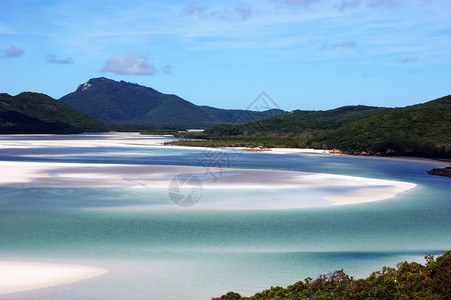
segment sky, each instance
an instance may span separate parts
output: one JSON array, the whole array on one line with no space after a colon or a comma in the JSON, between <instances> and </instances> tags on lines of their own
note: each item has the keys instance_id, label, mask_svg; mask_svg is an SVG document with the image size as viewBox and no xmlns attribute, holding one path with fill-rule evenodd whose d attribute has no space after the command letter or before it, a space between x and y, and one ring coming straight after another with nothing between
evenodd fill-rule
<instances>
[{"instance_id":1,"label":"sky","mask_svg":"<svg viewBox=\"0 0 451 300\"><path fill-rule=\"evenodd\" d=\"M198 105L240 109L245 108L264 91L281 109L325 110L347 105L366 105L396 107L416 104L451 94L451 0L213 0L209 1L95 0L0 0L0 92L15 95L24 91L41 92L57 99L75 90L78 86L91 78L102 77L136 83L153 88L164 93L175 94Z\"/></svg>"}]
</instances>

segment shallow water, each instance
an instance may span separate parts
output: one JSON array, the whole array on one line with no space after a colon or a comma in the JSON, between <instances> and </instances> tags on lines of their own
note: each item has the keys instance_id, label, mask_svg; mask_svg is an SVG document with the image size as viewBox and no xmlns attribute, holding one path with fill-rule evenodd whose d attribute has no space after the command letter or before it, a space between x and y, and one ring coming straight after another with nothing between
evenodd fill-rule
<instances>
[{"instance_id":1,"label":"shallow water","mask_svg":"<svg viewBox=\"0 0 451 300\"><path fill-rule=\"evenodd\" d=\"M265 153L245 153L228 150L212 152L201 149L172 148L156 145L143 147L140 141L150 137L138 137L119 146L122 137L102 135L72 135L66 136L1 137L0 142L7 140L17 142L19 146L2 150L0 160L45 161L95 163L188 165L210 167L257 168L328 173L413 182L419 187L388 200L356 205L315 207L290 210L252 210L252 201L263 198L276 202L301 196L315 203L323 195L334 191L325 189L307 190L204 190L199 204L221 202L226 209L199 209L202 205L185 208L178 207L170 201L166 186L160 189L80 188L0 188L0 259L85 264L109 268L111 272L100 277L68 285L8 295L7 299L131 299L209 299L232 290L248 295L271 286L291 284L299 280L340 269L355 277L364 277L385 265L394 266L403 259L421 261L425 254L439 254L451 249L451 187L449 179L428 175L424 172L435 166L427 164L336 156L310 155L280 155ZM100 138L112 142L109 146L46 146L47 141L92 141ZM20 147L21 140L41 144L33 149Z\"/></svg>"}]
</instances>

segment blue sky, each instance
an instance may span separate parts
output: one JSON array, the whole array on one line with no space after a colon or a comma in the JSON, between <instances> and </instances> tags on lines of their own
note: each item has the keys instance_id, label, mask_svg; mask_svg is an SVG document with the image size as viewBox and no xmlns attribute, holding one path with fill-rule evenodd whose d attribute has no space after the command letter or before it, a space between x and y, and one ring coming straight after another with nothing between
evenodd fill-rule
<instances>
[{"instance_id":1,"label":"blue sky","mask_svg":"<svg viewBox=\"0 0 451 300\"><path fill-rule=\"evenodd\" d=\"M190 1L114 0L0 0L0 91L14 95L24 91L40 92L58 98L75 90L77 85L97 76L133 82L152 87L162 92L176 94L196 104L227 108L246 108L263 90L284 110L300 109L319 110L354 104L385 106L402 106L415 104L451 94L451 0L244 0Z\"/></svg>"}]
</instances>

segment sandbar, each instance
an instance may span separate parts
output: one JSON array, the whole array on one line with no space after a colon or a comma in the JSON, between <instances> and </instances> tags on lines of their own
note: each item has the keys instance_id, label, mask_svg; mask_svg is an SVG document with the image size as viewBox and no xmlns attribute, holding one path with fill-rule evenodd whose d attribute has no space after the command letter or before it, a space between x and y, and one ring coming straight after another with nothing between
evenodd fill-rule
<instances>
[{"instance_id":1,"label":"sandbar","mask_svg":"<svg viewBox=\"0 0 451 300\"><path fill-rule=\"evenodd\" d=\"M6 187L27 188L34 187L111 188L115 187L132 188L167 189L176 176L181 178L189 176L201 180L203 189L227 189L231 190L250 189L255 190L343 188L357 188L358 191L342 193L338 192L323 198L335 205L355 204L387 199L416 187L415 183L342 175L292 171L204 167L186 166L156 165L99 164L65 163L28 162L0 161L0 186Z\"/></svg>"},{"instance_id":2,"label":"sandbar","mask_svg":"<svg viewBox=\"0 0 451 300\"><path fill-rule=\"evenodd\" d=\"M88 279L105 274L109 271L104 268L80 265L31 262L9 261L0 261L0 295L8 294L42 288L51 287L63 284L67 284Z\"/></svg>"}]
</instances>

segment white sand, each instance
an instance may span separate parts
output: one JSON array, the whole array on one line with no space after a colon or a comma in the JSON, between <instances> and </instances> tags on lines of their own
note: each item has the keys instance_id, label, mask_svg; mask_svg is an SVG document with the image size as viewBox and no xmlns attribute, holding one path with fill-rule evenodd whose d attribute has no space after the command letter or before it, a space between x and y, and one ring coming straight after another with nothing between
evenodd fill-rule
<instances>
[{"instance_id":1,"label":"white sand","mask_svg":"<svg viewBox=\"0 0 451 300\"><path fill-rule=\"evenodd\" d=\"M200 178L204 189L285 189L342 187L359 188L358 191L331 195L322 198L336 204L351 204L388 199L417 186L410 183L350 176L289 171L232 169L217 168L207 167L142 165L57 163L0 161L0 186L19 187L123 187L167 189L173 177L182 174L193 174ZM46 155L47 151L40 153L29 153L28 149L72 147L141 147L145 153L147 149L164 148L168 149L175 148L193 149L193 147L169 146L160 146L163 142L171 140L171 136L156 136L140 135L136 133L111 133L100 135L64 136L40 135L27 135L28 140L12 136L0 135L0 153L9 149L24 149L24 151L5 152L7 155L30 156ZM321 150L308 149L275 148L263 153L288 154L338 155ZM409 158L409 161L444 165L449 163L424 159ZM243 148L221 149L203 148L209 151L242 151ZM60 154L50 152L51 156ZM373 159L393 159L392 158L378 158Z\"/></svg>"},{"instance_id":2,"label":"white sand","mask_svg":"<svg viewBox=\"0 0 451 300\"><path fill-rule=\"evenodd\" d=\"M8 294L17 292L49 287L58 285L71 283L95 277L106 273L109 271L103 268L79 265L26 262L6 261L0 261L0 295Z\"/></svg>"},{"instance_id":3,"label":"white sand","mask_svg":"<svg viewBox=\"0 0 451 300\"><path fill-rule=\"evenodd\" d=\"M258 190L275 189L330 188L334 187L361 188L366 189L349 193L324 197L335 205L360 203L388 199L415 187L413 183L341 175L288 171L245 169L210 168L185 166L149 165L97 164L18 162L0 161L0 186L20 187L121 187L167 189L172 179L176 176L186 174L193 175L201 180L204 189L254 189Z\"/></svg>"}]
</instances>

